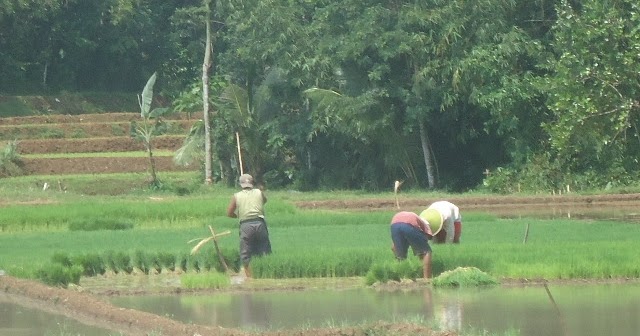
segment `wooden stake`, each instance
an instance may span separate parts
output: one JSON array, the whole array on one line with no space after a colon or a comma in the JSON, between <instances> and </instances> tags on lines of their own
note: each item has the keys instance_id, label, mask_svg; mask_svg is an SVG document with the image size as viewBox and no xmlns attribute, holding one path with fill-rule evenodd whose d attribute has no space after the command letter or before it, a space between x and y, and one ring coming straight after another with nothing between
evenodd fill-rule
<instances>
[{"instance_id":1,"label":"wooden stake","mask_svg":"<svg viewBox=\"0 0 640 336\"><path fill-rule=\"evenodd\" d=\"M240 143L239 134L240 133L236 132L236 138L238 155L239 159L240 173L242 175L244 174L243 169L242 157Z\"/></svg>"},{"instance_id":2,"label":"wooden stake","mask_svg":"<svg viewBox=\"0 0 640 336\"><path fill-rule=\"evenodd\" d=\"M209 228L211 232L213 239L215 249L219 259L226 273L230 270L229 269L221 252L216 238L219 236L230 233L230 231L226 231L220 234L216 235L216 234L211 226L209 224Z\"/></svg>"},{"instance_id":3,"label":"wooden stake","mask_svg":"<svg viewBox=\"0 0 640 336\"><path fill-rule=\"evenodd\" d=\"M526 244L528 238L529 230L529 223L527 223L525 231L524 239L523 240L523 244Z\"/></svg>"},{"instance_id":4,"label":"wooden stake","mask_svg":"<svg viewBox=\"0 0 640 336\"><path fill-rule=\"evenodd\" d=\"M396 204L396 208L399 209L400 209L400 206L397 193L398 193L398 191L403 182L396 180L394 184L394 193Z\"/></svg>"}]
</instances>

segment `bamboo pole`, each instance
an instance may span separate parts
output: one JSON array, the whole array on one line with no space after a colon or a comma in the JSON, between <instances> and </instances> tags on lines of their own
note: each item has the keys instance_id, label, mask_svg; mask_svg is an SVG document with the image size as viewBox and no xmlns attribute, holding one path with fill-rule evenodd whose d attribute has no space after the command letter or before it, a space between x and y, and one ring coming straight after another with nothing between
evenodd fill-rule
<instances>
[{"instance_id":1,"label":"bamboo pole","mask_svg":"<svg viewBox=\"0 0 640 336\"><path fill-rule=\"evenodd\" d=\"M229 271L229 269L219 247L219 246L217 242L217 236L212 227L209 224L209 228L213 238L214 246L220 262L223 267L225 271L225 273ZM227 234L224 232L219 235Z\"/></svg>"},{"instance_id":2,"label":"bamboo pole","mask_svg":"<svg viewBox=\"0 0 640 336\"><path fill-rule=\"evenodd\" d=\"M240 173L242 175L244 174L243 167L241 150L240 143L239 134L240 133L236 132L236 138L238 155L239 159Z\"/></svg>"}]
</instances>

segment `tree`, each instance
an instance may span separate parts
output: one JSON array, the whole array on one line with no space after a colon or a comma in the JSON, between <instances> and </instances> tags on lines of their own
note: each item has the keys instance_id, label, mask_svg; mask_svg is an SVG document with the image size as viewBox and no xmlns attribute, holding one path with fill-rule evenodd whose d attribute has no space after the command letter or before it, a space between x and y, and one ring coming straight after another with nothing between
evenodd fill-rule
<instances>
[{"instance_id":1,"label":"tree","mask_svg":"<svg viewBox=\"0 0 640 336\"><path fill-rule=\"evenodd\" d=\"M205 168L205 184L209 185L212 184L212 157L211 134L209 99L209 71L211 67L212 49L211 15L210 0L204 0L205 4L205 24L206 30L205 51L202 69L202 91L204 122L204 132Z\"/></svg>"},{"instance_id":2,"label":"tree","mask_svg":"<svg viewBox=\"0 0 640 336\"><path fill-rule=\"evenodd\" d=\"M562 1L554 30L554 39L552 43L556 57L549 62L549 74L541 84L547 94L548 100L547 104L553 114L553 119L545 124L558 160L564 163L565 170L575 172L598 171L603 176L611 177L620 176L620 168L624 172L638 171L637 157L640 153L640 87L638 77L640 70L640 5L635 1L626 0L606 1L581 1L581 8L575 8L567 1Z\"/></svg>"},{"instance_id":3,"label":"tree","mask_svg":"<svg viewBox=\"0 0 640 336\"><path fill-rule=\"evenodd\" d=\"M153 88L156 81L157 73L154 73L147 82L142 92L138 97L142 120L141 123L132 122L132 136L143 143L148 157L148 162L149 182L152 187L160 187L160 182L157 177L155 162L153 155L152 140L155 135L161 134L164 130L165 125L162 120L162 116L168 113L171 109L164 107L151 109L153 98Z\"/></svg>"}]
</instances>

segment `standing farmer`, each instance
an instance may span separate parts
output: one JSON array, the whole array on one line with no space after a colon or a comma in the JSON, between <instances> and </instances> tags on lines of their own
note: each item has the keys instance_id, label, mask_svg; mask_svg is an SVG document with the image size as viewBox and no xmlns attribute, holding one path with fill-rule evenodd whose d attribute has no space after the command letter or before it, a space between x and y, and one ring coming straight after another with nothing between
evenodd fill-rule
<instances>
[{"instance_id":1,"label":"standing farmer","mask_svg":"<svg viewBox=\"0 0 640 336\"><path fill-rule=\"evenodd\" d=\"M248 174L244 174L240 176L239 181L242 190L234 194L227 209L227 217L239 218L240 252L240 256L245 272L246 277L251 278L250 260L254 254L258 256L271 253L271 246L266 222L264 214L264 204L268 201L262 190L253 187L254 182L252 176Z\"/></svg>"},{"instance_id":2,"label":"standing farmer","mask_svg":"<svg viewBox=\"0 0 640 336\"><path fill-rule=\"evenodd\" d=\"M433 203L425 210L420 215L420 217L426 220L435 229L434 238L434 243L459 243L462 231L462 219L459 208L454 204L448 201L438 201Z\"/></svg>"},{"instance_id":3,"label":"standing farmer","mask_svg":"<svg viewBox=\"0 0 640 336\"><path fill-rule=\"evenodd\" d=\"M414 254L422 259L423 263L423 278L431 278L431 249L429 245L428 240L432 238L432 232L429 224L423 219L413 212L402 211L395 214L391 221L391 237L393 242L392 249L395 255L398 260L403 260L407 258L408 249L410 245Z\"/></svg>"}]
</instances>

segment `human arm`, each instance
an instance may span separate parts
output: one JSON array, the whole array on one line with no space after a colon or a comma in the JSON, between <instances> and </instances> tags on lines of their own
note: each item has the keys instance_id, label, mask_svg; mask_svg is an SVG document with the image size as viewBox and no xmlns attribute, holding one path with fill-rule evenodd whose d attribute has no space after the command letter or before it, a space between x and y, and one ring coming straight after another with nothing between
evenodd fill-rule
<instances>
[{"instance_id":1,"label":"human arm","mask_svg":"<svg viewBox=\"0 0 640 336\"><path fill-rule=\"evenodd\" d=\"M233 195L231 200L228 206L227 211L227 216L233 218L237 218L236 209L237 206L236 201L235 195Z\"/></svg>"},{"instance_id":2,"label":"human arm","mask_svg":"<svg viewBox=\"0 0 640 336\"><path fill-rule=\"evenodd\" d=\"M428 239L430 239L434 236L433 235L432 231L428 222L419 216L416 215L416 218L421 230L424 232Z\"/></svg>"},{"instance_id":3,"label":"human arm","mask_svg":"<svg viewBox=\"0 0 640 336\"><path fill-rule=\"evenodd\" d=\"M460 238L462 231L462 225L461 221L458 221L454 222L454 232L453 243L457 244L460 242Z\"/></svg>"},{"instance_id":4,"label":"human arm","mask_svg":"<svg viewBox=\"0 0 640 336\"><path fill-rule=\"evenodd\" d=\"M261 187L260 189L263 202L264 203L262 204L267 203L267 198L263 189Z\"/></svg>"}]
</instances>

